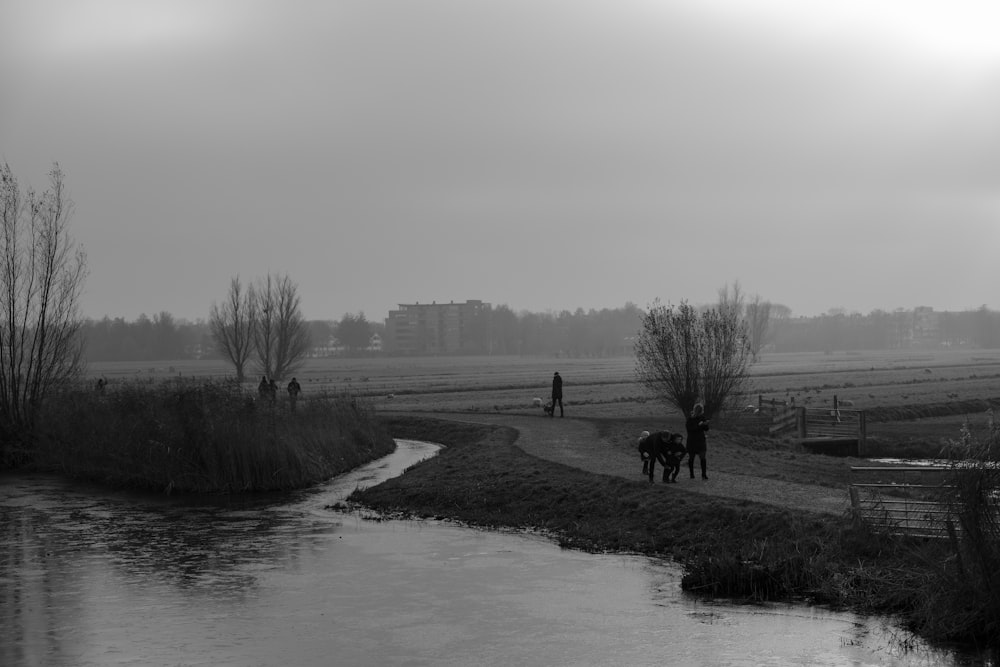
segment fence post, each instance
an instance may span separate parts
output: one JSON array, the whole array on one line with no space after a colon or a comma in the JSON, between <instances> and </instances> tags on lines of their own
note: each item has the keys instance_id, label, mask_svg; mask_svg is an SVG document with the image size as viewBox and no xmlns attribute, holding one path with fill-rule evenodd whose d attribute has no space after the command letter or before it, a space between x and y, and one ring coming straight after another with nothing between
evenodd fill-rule
<instances>
[{"instance_id":1,"label":"fence post","mask_svg":"<svg viewBox=\"0 0 1000 667\"><path fill-rule=\"evenodd\" d=\"M806 417L806 407L795 408L797 415L797 423L799 435L799 438L804 440L807 436Z\"/></svg>"},{"instance_id":2,"label":"fence post","mask_svg":"<svg viewBox=\"0 0 1000 667\"><path fill-rule=\"evenodd\" d=\"M866 414L864 410L860 410L858 414L858 456L863 458L866 454Z\"/></svg>"},{"instance_id":3,"label":"fence post","mask_svg":"<svg viewBox=\"0 0 1000 667\"><path fill-rule=\"evenodd\" d=\"M849 493L851 505L851 512L853 521L856 526L860 525L862 521L862 518L859 495L857 489L852 483L849 487Z\"/></svg>"}]
</instances>

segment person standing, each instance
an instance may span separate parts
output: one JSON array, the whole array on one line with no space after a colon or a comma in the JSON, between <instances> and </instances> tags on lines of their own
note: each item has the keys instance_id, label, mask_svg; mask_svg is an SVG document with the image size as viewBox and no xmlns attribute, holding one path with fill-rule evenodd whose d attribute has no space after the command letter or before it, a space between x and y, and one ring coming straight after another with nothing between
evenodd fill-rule
<instances>
[{"instance_id":1,"label":"person standing","mask_svg":"<svg viewBox=\"0 0 1000 667\"><path fill-rule=\"evenodd\" d=\"M564 417L563 400L562 379L559 372L555 372L553 379L551 396L552 402L552 410L549 417L554 417L555 409L557 402L560 410L560 417Z\"/></svg>"},{"instance_id":2,"label":"person standing","mask_svg":"<svg viewBox=\"0 0 1000 667\"><path fill-rule=\"evenodd\" d=\"M297 399L301 391L301 387L294 376L287 386L287 390L290 402L290 409L293 413L295 411Z\"/></svg>"},{"instance_id":3,"label":"person standing","mask_svg":"<svg viewBox=\"0 0 1000 667\"><path fill-rule=\"evenodd\" d=\"M691 479L695 478L694 467L695 456L700 457L701 476L703 480L707 480L707 465L706 461L707 445L706 433L709 429L709 422L704 417L704 406L700 402L694 406L691 416L686 421L688 464Z\"/></svg>"}]
</instances>

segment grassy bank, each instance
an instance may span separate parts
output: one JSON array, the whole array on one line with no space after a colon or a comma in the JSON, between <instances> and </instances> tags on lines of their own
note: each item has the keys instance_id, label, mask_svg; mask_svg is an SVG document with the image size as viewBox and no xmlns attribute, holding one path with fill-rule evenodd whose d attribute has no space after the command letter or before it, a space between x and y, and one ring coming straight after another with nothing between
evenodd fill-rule
<instances>
[{"instance_id":1,"label":"grassy bank","mask_svg":"<svg viewBox=\"0 0 1000 667\"><path fill-rule=\"evenodd\" d=\"M284 490L308 486L390 452L395 445L366 403L344 396L315 395L299 401L293 413L287 403L258 401L233 381L173 380L159 383L122 383L108 391L68 390L46 403L40 435L34 444L32 467L117 486L171 492L223 493Z\"/></svg>"},{"instance_id":2,"label":"grassy bank","mask_svg":"<svg viewBox=\"0 0 1000 667\"><path fill-rule=\"evenodd\" d=\"M440 421L429 418L399 417L386 421L394 436L439 442L447 446L440 455L413 467L402 476L353 494L350 500L389 514L446 518L486 528L545 531L565 547L598 552L627 552L674 559L684 568L682 588L711 595L759 600L801 600L864 612L897 615L915 631L931 639L976 642L982 645L997 642L996 628L988 613L968 608L970 582L954 591L954 551L947 542L885 537L867 532L844 517L828 517L785 510L771 506L702 495L664 492L662 486L586 472L531 457L515 446L516 433L510 429ZM955 622L958 607L965 609L959 624Z\"/></svg>"}]
</instances>

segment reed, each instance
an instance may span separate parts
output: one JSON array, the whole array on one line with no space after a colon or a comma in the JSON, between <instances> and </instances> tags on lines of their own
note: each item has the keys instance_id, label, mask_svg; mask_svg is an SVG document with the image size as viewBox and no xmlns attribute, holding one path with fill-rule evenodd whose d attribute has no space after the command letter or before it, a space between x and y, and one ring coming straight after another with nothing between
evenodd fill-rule
<instances>
[{"instance_id":1,"label":"reed","mask_svg":"<svg viewBox=\"0 0 1000 667\"><path fill-rule=\"evenodd\" d=\"M132 382L119 384L104 393L78 388L66 390L47 401L43 409L42 429L36 445L34 467L118 486L173 492L225 493L285 490L308 486L391 451L395 445L367 403L347 395L322 394L300 399L293 412L287 402L259 400L234 381L174 379L157 383Z\"/></svg>"},{"instance_id":2,"label":"reed","mask_svg":"<svg viewBox=\"0 0 1000 667\"><path fill-rule=\"evenodd\" d=\"M953 463L946 485L950 490L949 503L954 520L949 526L951 548L946 558L934 562L934 574L925 587L925 604L919 610L921 623L937 635L949 638L972 637L981 642L995 642L1000 635L1000 427L991 412L985 437L978 437L967 427L963 429L961 438L952 445L967 455Z\"/></svg>"}]
</instances>

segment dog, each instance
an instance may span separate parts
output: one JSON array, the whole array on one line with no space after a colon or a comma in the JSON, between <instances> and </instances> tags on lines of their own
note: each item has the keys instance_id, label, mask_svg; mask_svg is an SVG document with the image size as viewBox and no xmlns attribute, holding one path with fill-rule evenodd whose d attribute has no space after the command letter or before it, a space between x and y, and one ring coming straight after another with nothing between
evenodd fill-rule
<instances>
[{"instance_id":1,"label":"dog","mask_svg":"<svg viewBox=\"0 0 1000 667\"><path fill-rule=\"evenodd\" d=\"M554 405L551 401L542 406L545 414L545 415L550 416L553 414Z\"/></svg>"}]
</instances>

